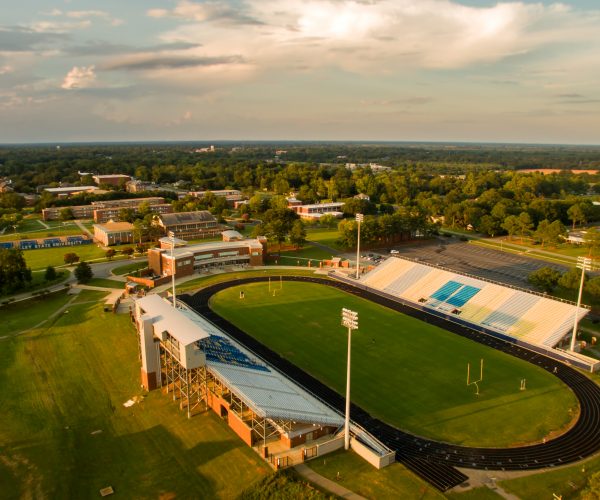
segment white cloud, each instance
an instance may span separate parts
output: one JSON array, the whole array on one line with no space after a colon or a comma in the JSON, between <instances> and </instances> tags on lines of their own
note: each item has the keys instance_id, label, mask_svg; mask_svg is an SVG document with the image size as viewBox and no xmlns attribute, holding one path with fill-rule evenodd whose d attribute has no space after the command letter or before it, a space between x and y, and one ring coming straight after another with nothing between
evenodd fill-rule
<instances>
[{"instance_id":1,"label":"white cloud","mask_svg":"<svg viewBox=\"0 0 600 500\"><path fill-rule=\"evenodd\" d=\"M64 89L70 90L75 89L88 88L94 86L96 80L95 67L92 65L87 67L83 66L79 67L75 66L66 75L61 86Z\"/></svg>"},{"instance_id":2,"label":"white cloud","mask_svg":"<svg viewBox=\"0 0 600 500\"><path fill-rule=\"evenodd\" d=\"M173 10L153 9L146 13L153 17L173 16L185 22L176 29L163 35L165 40L202 43L205 56L237 54L259 66L274 67L340 67L346 70L361 72L391 72L414 68L455 69L483 63L493 63L515 55L530 53L557 44L572 44L596 39L600 26L600 12L580 12L561 4L546 6L540 3L502 2L490 7L471 7L449 0L383 0L370 2L358 0L247 0L238 10L216 2L195 3L188 0L180 0Z\"/></svg>"}]
</instances>

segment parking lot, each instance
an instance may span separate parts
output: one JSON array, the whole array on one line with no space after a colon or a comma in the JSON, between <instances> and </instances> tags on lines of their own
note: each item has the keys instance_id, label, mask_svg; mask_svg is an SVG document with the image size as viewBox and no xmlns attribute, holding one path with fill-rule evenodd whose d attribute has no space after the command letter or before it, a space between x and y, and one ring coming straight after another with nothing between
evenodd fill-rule
<instances>
[{"instance_id":1,"label":"parking lot","mask_svg":"<svg viewBox=\"0 0 600 500\"><path fill-rule=\"evenodd\" d=\"M526 288L533 288L527 281L527 276L532 272L542 267L551 267L563 272L569 267L521 255L512 254L468 244L468 243L446 238L440 238L428 243L397 247L398 256L415 259L459 272L473 275L498 282Z\"/></svg>"}]
</instances>

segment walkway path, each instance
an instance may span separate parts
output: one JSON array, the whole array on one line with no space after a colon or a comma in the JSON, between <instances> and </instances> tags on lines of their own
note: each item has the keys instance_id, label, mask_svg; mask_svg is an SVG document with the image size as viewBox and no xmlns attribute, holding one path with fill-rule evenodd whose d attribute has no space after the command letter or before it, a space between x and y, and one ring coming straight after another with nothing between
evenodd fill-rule
<instances>
[{"instance_id":1,"label":"walkway path","mask_svg":"<svg viewBox=\"0 0 600 500\"><path fill-rule=\"evenodd\" d=\"M74 220L75 224L85 233L91 237L93 240L94 235L90 232L88 228L83 225L80 220Z\"/></svg>"},{"instance_id":2,"label":"walkway path","mask_svg":"<svg viewBox=\"0 0 600 500\"><path fill-rule=\"evenodd\" d=\"M309 243L314 246L328 252L331 252L333 257L334 256L341 254L340 250L334 248L315 241L309 240L307 240L307 243ZM314 259L317 260L319 259Z\"/></svg>"},{"instance_id":3,"label":"walkway path","mask_svg":"<svg viewBox=\"0 0 600 500\"><path fill-rule=\"evenodd\" d=\"M303 477L312 483L317 485L341 498L355 500L366 500L365 498L351 491L337 483L322 476L314 471L305 464L299 464L294 466L297 472Z\"/></svg>"},{"instance_id":4,"label":"walkway path","mask_svg":"<svg viewBox=\"0 0 600 500\"><path fill-rule=\"evenodd\" d=\"M50 226L46 224L46 223L39 219L34 219L46 229L50 229Z\"/></svg>"}]
</instances>

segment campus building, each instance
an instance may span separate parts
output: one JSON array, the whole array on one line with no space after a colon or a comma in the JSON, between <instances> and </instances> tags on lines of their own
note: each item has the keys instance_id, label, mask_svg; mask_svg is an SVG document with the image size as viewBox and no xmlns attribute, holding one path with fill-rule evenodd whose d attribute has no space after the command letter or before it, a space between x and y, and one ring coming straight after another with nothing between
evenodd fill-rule
<instances>
[{"instance_id":1,"label":"campus building","mask_svg":"<svg viewBox=\"0 0 600 500\"><path fill-rule=\"evenodd\" d=\"M127 182L131 180L131 176L123 174L109 174L107 175L95 175L92 177L95 183L99 185L105 184L114 186L118 186L123 185Z\"/></svg>"},{"instance_id":2,"label":"campus building","mask_svg":"<svg viewBox=\"0 0 600 500\"><path fill-rule=\"evenodd\" d=\"M179 239L175 239L175 248L171 251L170 238L161 238L160 243L160 248L155 248L148 250L148 267L156 276L171 276L174 272L179 277L186 276L204 270L234 265L244 265L259 266L263 265L263 257L266 253L266 239L264 238L203 243L192 245L187 245Z\"/></svg>"},{"instance_id":3,"label":"campus building","mask_svg":"<svg viewBox=\"0 0 600 500\"><path fill-rule=\"evenodd\" d=\"M241 191L233 189L227 190L201 191L189 191L188 195L201 199L209 192L216 196L226 198L229 204L233 205L236 201L240 201L245 198L241 192Z\"/></svg>"},{"instance_id":4,"label":"campus building","mask_svg":"<svg viewBox=\"0 0 600 500\"><path fill-rule=\"evenodd\" d=\"M57 187L53 188L49 187L43 188L44 191L54 195L60 198L65 198L85 193L96 193L101 192L97 186L68 186L66 187Z\"/></svg>"},{"instance_id":5,"label":"campus building","mask_svg":"<svg viewBox=\"0 0 600 500\"><path fill-rule=\"evenodd\" d=\"M176 238L187 240L200 239L218 236L226 227L219 224L214 216L209 211L203 210L204 211L183 212L163 214L159 215L156 219L156 224L162 227L166 235L172 232Z\"/></svg>"},{"instance_id":6,"label":"campus building","mask_svg":"<svg viewBox=\"0 0 600 500\"><path fill-rule=\"evenodd\" d=\"M290 209L294 210L302 219L315 220L320 218L325 215L330 215L340 219L343 214L342 209L345 203L341 202L337 202L313 204L308 204L304 205L295 203L296 200L291 200L291 203L288 205Z\"/></svg>"},{"instance_id":7,"label":"campus building","mask_svg":"<svg viewBox=\"0 0 600 500\"><path fill-rule=\"evenodd\" d=\"M147 197L147 198L95 201L88 205L61 207L50 207L42 210L42 216L43 220L56 220L60 219L61 211L66 208L70 209L75 219L84 219L93 218L96 223L102 223L111 219L117 221L119 212L122 208L130 208L137 212L141 204L148 204L151 212L160 214L172 212L172 207L161 197Z\"/></svg>"},{"instance_id":8,"label":"campus building","mask_svg":"<svg viewBox=\"0 0 600 500\"><path fill-rule=\"evenodd\" d=\"M134 242L133 228L134 228L133 224L126 222L106 222L108 223L94 225L94 239L102 244L102 245L107 246L130 243Z\"/></svg>"}]
</instances>

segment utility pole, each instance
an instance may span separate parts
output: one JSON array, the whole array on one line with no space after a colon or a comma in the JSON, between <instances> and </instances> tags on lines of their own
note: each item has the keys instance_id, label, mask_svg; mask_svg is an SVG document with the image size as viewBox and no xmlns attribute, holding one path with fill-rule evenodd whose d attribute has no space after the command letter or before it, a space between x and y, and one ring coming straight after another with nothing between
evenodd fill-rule
<instances>
[{"instance_id":1,"label":"utility pole","mask_svg":"<svg viewBox=\"0 0 600 500\"><path fill-rule=\"evenodd\" d=\"M357 213L355 218L358 224L357 239L357 260L356 277L357 281L359 279L360 265L360 231L361 223L364 219L364 215L359 213Z\"/></svg>"},{"instance_id":2,"label":"utility pole","mask_svg":"<svg viewBox=\"0 0 600 500\"><path fill-rule=\"evenodd\" d=\"M346 398L345 421L345 449L348 450L350 445L350 391L351 369L351 336L352 330L358 329L358 313L349 309L343 308L342 311L342 325L348 328L348 341L347 364L347 377Z\"/></svg>"}]
</instances>

